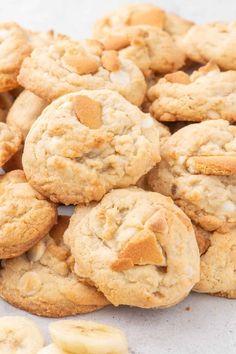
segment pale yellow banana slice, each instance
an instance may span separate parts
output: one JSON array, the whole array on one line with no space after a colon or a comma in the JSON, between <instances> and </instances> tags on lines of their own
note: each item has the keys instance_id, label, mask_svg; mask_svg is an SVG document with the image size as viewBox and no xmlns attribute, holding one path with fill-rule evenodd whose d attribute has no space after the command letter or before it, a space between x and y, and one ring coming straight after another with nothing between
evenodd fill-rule
<instances>
[{"instance_id":1,"label":"pale yellow banana slice","mask_svg":"<svg viewBox=\"0 0 236 354\"><path fill-rule=\"evenodd\" d=\"M7 316L3 317L0 317L0 354L37 354L39 350L43 347L44 340L40 331L34 322L27 318L18 316Z\"/></svg>"},{"instance_id":2,"label":"pale yellow banana slice","mask_svg":"<svg viewBox=\"0 0 236 354\"><path fill-rule=\"evenodd\" d=\"M128 354L128 350L127 339L122 331L113 327L88 321L65 320L51 323L49 326L49 330L54 343L63 350L73 354Z\"/></svg>"},{"instance_id":3,"label":"pale yellow banana slice","mask_svg":"<svg viewBox=\"0 0 236 354\"><path fill-rule=\"evenodd\" d=\"M41 349L37 354L69 354L69 353L64 351L59 348L54 344L51 344Z\"/></svg>"}]
</instances>

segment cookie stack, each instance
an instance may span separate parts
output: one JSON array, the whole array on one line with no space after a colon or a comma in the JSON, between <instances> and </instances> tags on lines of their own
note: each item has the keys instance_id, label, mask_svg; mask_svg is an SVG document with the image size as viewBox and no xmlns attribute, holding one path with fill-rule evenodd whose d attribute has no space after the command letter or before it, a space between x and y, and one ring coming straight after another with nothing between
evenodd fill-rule
<instances>
[{"instance_id":1,"label":"cookie stack","mask_svg":"<svg viewBox=\"0 0 236 354\"><path fill-rule=\"evenodd\" d=\"M147 308L163 308L173 306L185 298L191 290L236 298L235 257L236 237L236 128L232 124L236 119L236 56L233 45L236 34L236 25L220 23L197 25L178 16L164 11L153 5L140 4L124 7L106 16L95 24L93 38L79 41L60 34L31 32L14 23L0 24L0 165L4 171L0 179L0 296L15 306L40 316L60 317L91 312L110 304L115 306L126 305ZM75 207L72 217L57 215L60 205Z\"/></svg>"}]
</instances>

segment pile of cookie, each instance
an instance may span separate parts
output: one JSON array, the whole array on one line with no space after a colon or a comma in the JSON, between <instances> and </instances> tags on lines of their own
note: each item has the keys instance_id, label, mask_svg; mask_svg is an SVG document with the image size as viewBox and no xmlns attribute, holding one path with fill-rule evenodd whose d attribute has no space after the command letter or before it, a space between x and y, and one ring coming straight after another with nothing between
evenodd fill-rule
<instances>
[{"instance_id":1,"label":"pile of cookie","mask_svg":"<svg viewBox=\"0 0 236 354\"><path fill-rule=\"evenodd\" d=\"M186 297L192 290L232 298L236 297L236 128L232 123L236 120L236 55L234 47L236 35L236 23L214 23L198 25L165 11L153 5L140 4L124 6L95 23L92 39L78 40L54 32L38 33L27 30L14 23L0 24L0 165L4 171L0 179L0 297L17 307L41 316L60 317L91 312L108 305L126 305L147 308L163 308L175 305ZM72 217L57 214L61 205L76 205Z\"/></svg>"}]
</instances>

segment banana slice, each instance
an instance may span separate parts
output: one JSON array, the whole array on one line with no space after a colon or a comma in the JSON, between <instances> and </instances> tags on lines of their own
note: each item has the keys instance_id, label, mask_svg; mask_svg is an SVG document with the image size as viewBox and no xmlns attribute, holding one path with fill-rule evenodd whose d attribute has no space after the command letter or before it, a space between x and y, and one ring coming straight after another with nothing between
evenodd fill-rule
<instances>
[{"instance_id":1,"label":"banana slice","mask_svg":"<svg viewBox=\"0 0 236 354\"><path fill-rule=\"evenodd\" d=\"M40 331L34 322L24 317L14 316L7 316L3 317L0 317L0 354L36 354L43 346L44 341L42 335Z\"/></svg>"},{"instance_id":2,"label":"banana slice","mask_svg":"<svg viewBox=\"0 0 236 354\"><path fill-rule=\"evenodd\" d=\"M41 349L37 354L69 354L69 353L64 351L59 348L54 344L51 344Z\"/></svg>"},{"instance_id":3,"label":"banana slice","mask_svg":"<svg viewBox=\"0 0 236 354\"><path fill-rule=\"evenodd\" d=\"M127 340L123 332L116 328L94 322L86 321L66 320L64 321L60 321L54 322L49 325L49 330L54 343L63 350L73 354L128 354L128 347Z\"/></svg>"}]
</instances>

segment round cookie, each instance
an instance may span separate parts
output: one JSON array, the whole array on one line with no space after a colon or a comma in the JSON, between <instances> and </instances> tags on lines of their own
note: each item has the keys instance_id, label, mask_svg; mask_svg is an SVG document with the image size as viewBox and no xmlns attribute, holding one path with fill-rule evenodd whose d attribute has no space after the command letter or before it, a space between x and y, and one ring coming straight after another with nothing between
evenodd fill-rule
<instances>
[{"instance_id":1,"label":"round cookie","mask_svg":"<svg viewBox=\"0 0 236 354\"><path fill-rule=\"evenodd\" d=\"M236 70L236 51L235 47L236 37L236 22L227 23L219 22L215 22L213 23L203 24L194 26L188 31L184 37L179 40L179 44L186 54L189 59L193 61L198 63L205 64L212 60L223 70Z\"/></svg>"},{"instance_id":2,"label":"round cookie","mask_svg":"<svg viewBox=\"0 0 236 354\"><path fill-rule=\"evenodd\" d=\"M234 227L224 234L218 232L208 233L208 237L204 236L207 242L204 252L201 256L201 275L200 280L194 287L194 291L230 298L236 298L236 278L235 274L236 262L235 252L236 246L236 229Z\"/></svg>"},{"instance_id":3,"label":"round cookie","mask_svg":"<svg viewBox=\"0 0 236 354\"><path fill-rule=\"evenodd\" d=\"M26 32L19 25L15 23L1 23L0 26L0 92L8 91L15 88L19 86L17 80L17 76L19 72L23 59L31 53L31 47L28 40Z\"/></svg>"},{"instance_id":4,"label":"round cookie","mask_svg":"<svg viewBox=\"0 0 236 354\"><path fill-rule=\"evenodd\" d=\"M100 40L103 36L108 34L114 29L119 30L127 26L131 27L132 26L147 25L162 29L175 38L181 36L186 33L193 24L193 22L186 20L175 14L166 12L154 5L150 4L136 4L132 5L128 5L124 6L109 14L104 17L96 22L93 32L96 39Z\"/></svg>"},{"instance_id":5,"label":"round cookie","mask_svg":"<svg viewBox=\"0 0 236 354\"><path fill-rule=\"evenodd\" d=\"M235 192L236 184L236 127L223 120L212 120L196 124L192 124L181 129L171 136L162 147L162 162L149 173L149 183L153 190L172 197L175 201L195 223L208 231L224 229L236 222L236 196Z\"/></svg>"},{"instance_id":6,"label":"round cookie","mask_svg":"<svg viewBox=\"0 0 236 354\"><path fill-rule=\"evenodd\" d=\"M20 133L17 129L9 127L7 124L0 122L0 167L4 165L19 149L22 141L22 137Z\"/></svg>"},{"instance_id":7,"label":"round cookie","mask_svg":"<svg viewBox=\"0 0 236 354\"><path fill-rule=\"evenodd\" d=\"M14 100L12 95L8 92L3 92L5 93L0 93L0 122L4 122L6 121L6 117L9 110Z\"/></svg>"},{"instance_id":8,"label":"round cookie","mask_svg":"<svg viewBox=\"0 0 236 354\"><path fill-rule=\"evenodd\" d=\"M224 119L232 122L236 122L236 107L235 103L236 91L236 71L231 71L221 72L217 65L210 63L189 75L182 71L171 74L167 74L164 78L159 80L158 83L149 89L148 96L152 103L150 109L151 114L158 120L163 121L195 121L200 122L204 120Z\"/></svg>"},{"instance_id":9,"label":"round cookie","mask_svg":"<svg viewBox=\"0 0 236 354\"><path fill-rule=\"evenodd\" d=\"M87 211L82 219L80 213L82 207L78 207L72 217L72 221L65 234L65 242L70 245L76 263L75 272L79 271L80 277L91 280L99 290L103 292L109 301L116 306L122 304L146 308L162 308L174 305L186 297L194 285L199 280L200 260L199 253L193 228L189 218L174 204L172 200L157 193L144 191L138 188L134 188L114 190L107 194L97 206Z\"/></svg>"},{"instance_id":10,"label":"round cookie","mask_svg":"<svg viewBox=\"0 0 236 354\"><path fill-rule=\"evenodd\" d=\"M60 317L91 312L100 309L109 303L102 294L97 292L95 288L81 283L76 275L72 272L73 266L73 259L68 248L63 244L63 235L69 223L69 217L63 216L58 216L58 224L54 226L47 236L45 237L25 254L18 257L2 262L2 268L0 271L0 296L5 300L17 307L40 316L53 317Z\"/></svg>"},{"instance_id":11,"label":"round cookie","mask_svg":"<svg viewBox=\"0 0 236 354\"><path fill-rule=\"evenodd\" d=\"M21 133L24 141L33 123L38 117L42 112L44 108L48 105L48 103L28 90L23 90L19 95L14 102L12 106L7 115L6 121L9 126L16 127Z\"/></svg>"},{"instance_id":12,"label":"round cookie","mask_svg":"<svg viewBox=\"0 0 236 354\"><path fill-rule=\"evenodd\" d=\"M159 149L159 129L154 120L150 115L142 112L116 92L108 90L83 90L78 93L68 94L51 103L33 125L26 139L23 157L23 166L28 180L31 185L54 202L60 202L64 204L77 204L100 200L104 194L113 188L125 187L136 183L140 177L149 171L160 160Z\"/></svg>"},{"instance_id":13,"label":"round cookie","mask_svg":"<svg viewBox=\"0 0 236 354\"><path fill-rule=\"evenodd\" d=\"M60 39L50 46L46 46L34 49L30 57L26 58L22 64L18 80L21 85L47 101L51 101L67 93L78 91L82 89L101 89L105 88L117 91L133 104L141 105L146 92L146 84L142 73L136 65L130 60L121 58L116 52L104 51L101 43L95 40L87 40L79 42L67 39Z\"/></svg>"},{"instance_id":14,"label":"round cookie","mask_svg":"<svg viewBox=\"0 0 236 354\"><path fill-rule=\"evenodd\" d=\"M56 222L56 209L54 205L48 201L28 184L25 178L24 172L20 170L16 170L0 176L0 203L1 207L0 216L0 258L3 259L14 257L19 255L25 252L42 238Z\"/></svg>"},{"instance_id":15,"label":"round cookie","mask_svg":"<svg viewBox=\"0 0 236 354\"><path fill-rule=\"evenodd\" d=\"M152 73L166 73L175 71L183 66L185 62L185 57L184 52L180 49L169 35L158 27L150 26L134 26L126 27L117 30L113 29L105 36L101 40L106 50L118 50L121 57L131 60L142 70L145 76L149 76Z\"/></svg>"}]
</instances>

